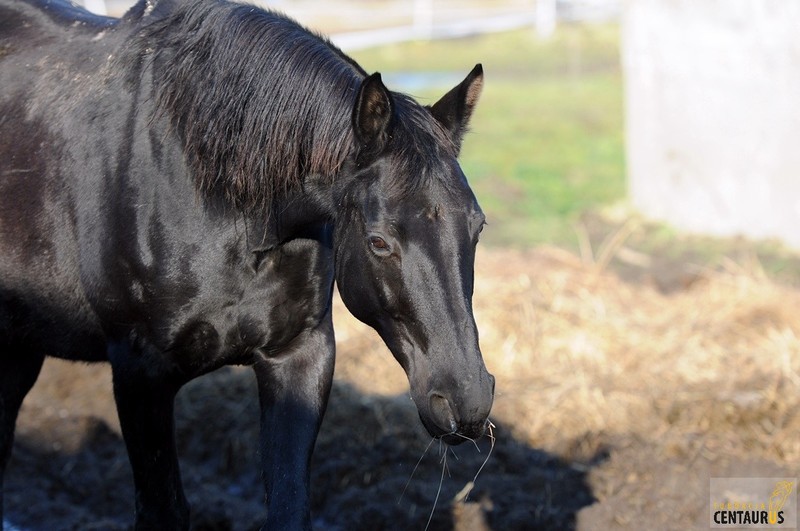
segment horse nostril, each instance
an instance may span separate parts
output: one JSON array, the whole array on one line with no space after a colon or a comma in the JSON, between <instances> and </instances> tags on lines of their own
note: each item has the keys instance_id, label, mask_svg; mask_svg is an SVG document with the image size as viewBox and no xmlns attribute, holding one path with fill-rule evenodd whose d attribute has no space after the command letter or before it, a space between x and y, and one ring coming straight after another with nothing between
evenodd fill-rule
<instances>
[{"instance_id":1,"label":"horse nostril","mask_svg":"<svg viewBox=\"0 0 800 531\"><path fill-rule=\"evenodd\" d=\"M432 391L429 395L430 407L431 413L435 421L439 428L446 432L453 433L457 431L457 424L449 401L442 395Z\"/></svg>"}]
</instances>

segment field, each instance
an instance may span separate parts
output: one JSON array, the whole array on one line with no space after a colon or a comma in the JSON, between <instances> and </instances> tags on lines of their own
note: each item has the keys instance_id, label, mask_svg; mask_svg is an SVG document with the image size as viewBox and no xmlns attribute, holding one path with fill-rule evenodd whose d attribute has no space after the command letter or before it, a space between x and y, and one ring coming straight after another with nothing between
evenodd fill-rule
<instances>
[{"instance_id":1,"label":"field","mask_svg":"<svg viewBox=\"0 0 800 531\"><path fill-rule=\"evenodd\" d=\"M621 93L614 27L567 27L550 43L538 43L524 32L427 47L415 42L401 49L362 52L358 58L369 70L412 71L408 64L433 72L467 72L477 59L485 63L488 85L463 154L463 164L490 219L476 265L475 309L486 364L498 379L493 419L495 439L448 449L430 441L420 424L403 373L374 332L352 319L337 299L334 313L338 346L336 382L312 467L314 517L316 530L424 529L432 514L429 529L680 530L709 526L709 477L797 477L800 467L800 273L796 256L774 244L682 236L632 215L624 205ZM6 481L6 518L24 529L127 529L132 519L132 482L113 404L108 367L48 361L39 382L23 406L18 425L18 439ZM178 441L187 492L193 507L194 530L257 529L263 514L256 441L258 431L256 386L248 368L229 368L187 385L178 398ZM428 99L441 90L420 87L420 95ZM465 504L459 495L471 482L475 485Z\"/></svg>"}]
</instances>

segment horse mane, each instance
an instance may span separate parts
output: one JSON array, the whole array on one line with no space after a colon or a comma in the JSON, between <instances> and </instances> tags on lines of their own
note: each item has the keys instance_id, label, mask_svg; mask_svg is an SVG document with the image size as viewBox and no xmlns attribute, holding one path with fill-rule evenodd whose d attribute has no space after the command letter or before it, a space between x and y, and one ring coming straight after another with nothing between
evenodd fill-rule
<instances>
[{"instance_id":1,"label":"horse mane","mask_svg":"<svg viewBox=\"0 0 800 531\"><path fill-rule=\"evenodd\" d=\"M154 50L154 94L158 109L168 115L182 141L187 162L199 189L207 193L221 193L239 207L268 207L272 198L300 185L306 175L312 174L331 179L338 172L353 146L351 115L360 81L366 74L352 61L325 39L304 29L284 16L254 7L224 2L202 1L188 3L144 29L140 36L143 45Z\"/></svg>"}]
</instances>

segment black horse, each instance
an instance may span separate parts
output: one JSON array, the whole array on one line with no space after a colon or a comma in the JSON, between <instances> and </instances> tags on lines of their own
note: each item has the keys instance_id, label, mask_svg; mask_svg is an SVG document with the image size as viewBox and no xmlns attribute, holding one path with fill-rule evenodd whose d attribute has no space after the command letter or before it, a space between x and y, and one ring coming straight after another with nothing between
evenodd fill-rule
<instances>
[{"instance_id":1,"label":"black horse","mask_svg":"<svg viewBox=\"0 0 800 531\"><path fill-rule=\"evenodd\" d=\"M267 529L309 529L309 461L331 386L335 354L331 307L334 280L349 311L378 332L407 373L420 417L430 434L452 444L482 436L493 399L494 381L482 361L471 305L475 248L485 219L457 162L462 137L482 87L482 70L479 64L464 81L429 108L384 87L379 74L369 75L330 43L277 14L224 1L142 0L121 19L97 17L63 0L0 0L0 475L9 459L17 410L36 379L45 356L111 363L116 403L135 482L136 529L186 529L190 512L182 490L173 432L173 401L180 387L193 378L228 364L252 365L257 376L262 410L261 452L268 507Z\"/></svg>"}]
</instances>

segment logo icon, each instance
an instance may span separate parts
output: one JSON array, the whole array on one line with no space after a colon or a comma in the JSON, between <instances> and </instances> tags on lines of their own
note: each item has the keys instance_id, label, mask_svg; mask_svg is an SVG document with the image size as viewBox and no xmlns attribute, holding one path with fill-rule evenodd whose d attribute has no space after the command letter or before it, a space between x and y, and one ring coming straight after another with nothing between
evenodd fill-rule
<instances>
[{"instance_id":1,"label":"logo icon","mask_svg":"<svg viewBox=\"0 0 800 531\"><path fill-rule=\"evenodd\" d=\"M778 524L778 515L781 511L793 490L794 483L790 481L779 481L776 485L769 499L768 524L773 525Z\"/></svg>"}]
</instances>

